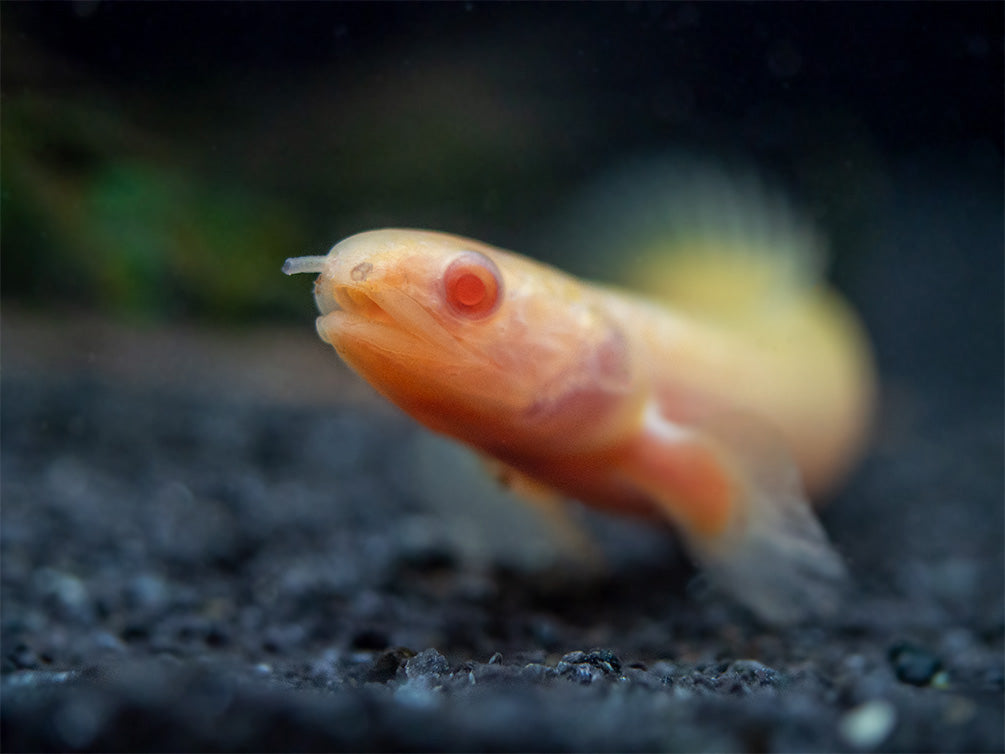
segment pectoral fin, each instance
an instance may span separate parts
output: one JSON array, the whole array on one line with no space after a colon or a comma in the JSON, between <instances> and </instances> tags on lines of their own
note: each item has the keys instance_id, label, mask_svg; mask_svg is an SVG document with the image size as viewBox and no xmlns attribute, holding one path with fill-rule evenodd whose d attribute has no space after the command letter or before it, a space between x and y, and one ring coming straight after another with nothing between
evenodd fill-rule
<instances>
[{"instance_id":1,"label":"pectoral fin","mask_svg":"<svg viewBox=\"0 0 1005 754\"><path fill-rule=\"evenodd\" d=\"M763 423L737 416L721 417L695 428L673 424L654 408L646 413L644 431L625 463L624 474L676 525L694 558L718 584L764 619L779 624L832 612L838 607L846 569L813 513L804 494L796 466L778 438Z\"/></svg>"}]
</instances>

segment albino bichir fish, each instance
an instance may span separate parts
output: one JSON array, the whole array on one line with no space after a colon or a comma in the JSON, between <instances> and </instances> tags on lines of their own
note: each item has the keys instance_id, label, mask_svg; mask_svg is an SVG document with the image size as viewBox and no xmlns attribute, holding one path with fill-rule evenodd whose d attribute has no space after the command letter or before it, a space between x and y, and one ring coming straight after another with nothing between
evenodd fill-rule
<instances>
[{"instance_id":1,"label":"albino bichir fish","mask_svg":"<svg viewBox=\"0 0 1005 754\"><path fill-rule=\"evenodd\" d=\"M610 512L645 516L671 522L697 563L721 586L769 622L788 622L834 610L846 572L808 502L834 489L859 455L866 438L875 388L872 361L865 335L851 309L815 276L816 236L767 202L749 202L735 210L729 233L702 232L668 245L637 250L662 288L661 300L582 281L549 266L471 239L425 230L389 229L364 232L339 242L326 255L287 259L284 273L318 273L314 289L319 336L381 394L427 427L469 445L498 464L500 476L520 490L548 491ZM743 219L753 211L776 216Z\"/></svg>"}]
</instances>

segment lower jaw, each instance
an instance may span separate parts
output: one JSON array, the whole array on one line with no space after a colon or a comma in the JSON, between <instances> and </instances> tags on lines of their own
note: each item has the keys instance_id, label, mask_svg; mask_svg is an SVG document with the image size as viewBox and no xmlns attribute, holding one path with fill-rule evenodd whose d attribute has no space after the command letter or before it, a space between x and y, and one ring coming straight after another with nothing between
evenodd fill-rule
<instances>
[{"instance_id":1,"label":"lower jaw","mask_svg":"<svg viewBox=\"0 0 1005 754\"><path fill-rule=\"evenodd\" d=\"M378 322L341 310L334 310L317 318L316 327L319 335L323 341L338 349L353 343L358 343L365 347L393 354L408 356L421 349L422 344L413 337L390 325Z\"/></svg>"}]
</instances>

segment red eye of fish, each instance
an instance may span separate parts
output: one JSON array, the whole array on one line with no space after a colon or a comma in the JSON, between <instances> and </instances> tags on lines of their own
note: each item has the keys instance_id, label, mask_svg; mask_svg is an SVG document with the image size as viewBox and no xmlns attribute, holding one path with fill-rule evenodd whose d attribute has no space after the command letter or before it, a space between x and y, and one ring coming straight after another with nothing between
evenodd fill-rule
<instances>
[{"instance_id":1,"label":"red eye of fish","mask_svg":"<svg viewBox=\"0 0 1005 754\"><path fill-rule=\"evenodd\" d=\"M474 319L486 317L497 309L502 297L502 279L497 267L488 257L476 252L464 252L449 265L444 275L445 296L448 303L455 312Z\"/></svg>"}]
</instances>

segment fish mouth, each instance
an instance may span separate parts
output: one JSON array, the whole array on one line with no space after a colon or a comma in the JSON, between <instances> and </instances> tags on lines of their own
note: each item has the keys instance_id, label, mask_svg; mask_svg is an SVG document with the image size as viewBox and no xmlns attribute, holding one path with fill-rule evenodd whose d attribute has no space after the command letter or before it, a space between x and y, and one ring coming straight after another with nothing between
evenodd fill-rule
<instances>
[{"instance_id":1,"label":"fish mouth","mask_svg":"<svg viewBox=\"0 0 1005 754\"><path fill-rule=\"evenodd\" d=\"M334 284L323 275L317 278L314 288L314 296L318 309L323 316L335 311L343 311L379 322L387 323L391 321L391 317L383 309L375 298L362 287L345 284Z\"/></svg>"},{"instance_id":2,"label":"fish mouth","mask_svg":"<svg viewBox=\"0 0 1005 754\"><path fill-rule=\"evenodd\" d=\"M316 291L317 302L321 315L317 320L318 332L322 339L338 349L355 344L365 344L383 351L402 353L415 348L415 338L403 330L394 319L374 297L364 290L349 285L325 286L319 285Z\"/></svg>"},{"instance_id":3,"label":"fish mouth","mask_svg":"<svg viewBox=\"0 0 1005 754\"><path fill-rule=\"evenodd\" d=\"M336 285L318 289L316 296L321 315L316 322L321 338L338 349L360 344L412 359L439 359L471 352L418 302L402 291L395 289L371 290L351 285Z\"/></svg>"},{"instance_id":4,"label":"fish mouth","mask_svg":"<svg viewBox=\"0 0 1005 754\"><path fill-rule=\"evenodd\" d=\"M322 340L334 347L343 357L352 363L349 353L364 351L376 351L396 360L424 361L435 359L432 354L426 355L425 343L392 324L375 321L341 309L335 309L317 318L316 325L318 333Z\"/></svg>"},{"instance_id":5,"label":"fish mouth","mask_svg":"<svg viewBox=\"0 0 1005 754\"><path fill-rule=\"evenodd\" d=\"M334 286L331 291L331 301L320 307L323 315L335 311L341 311L377 324L389 325L394 324L394 319L373 296L361 289L348 286Z\"/></svg>"}]
</instances>

